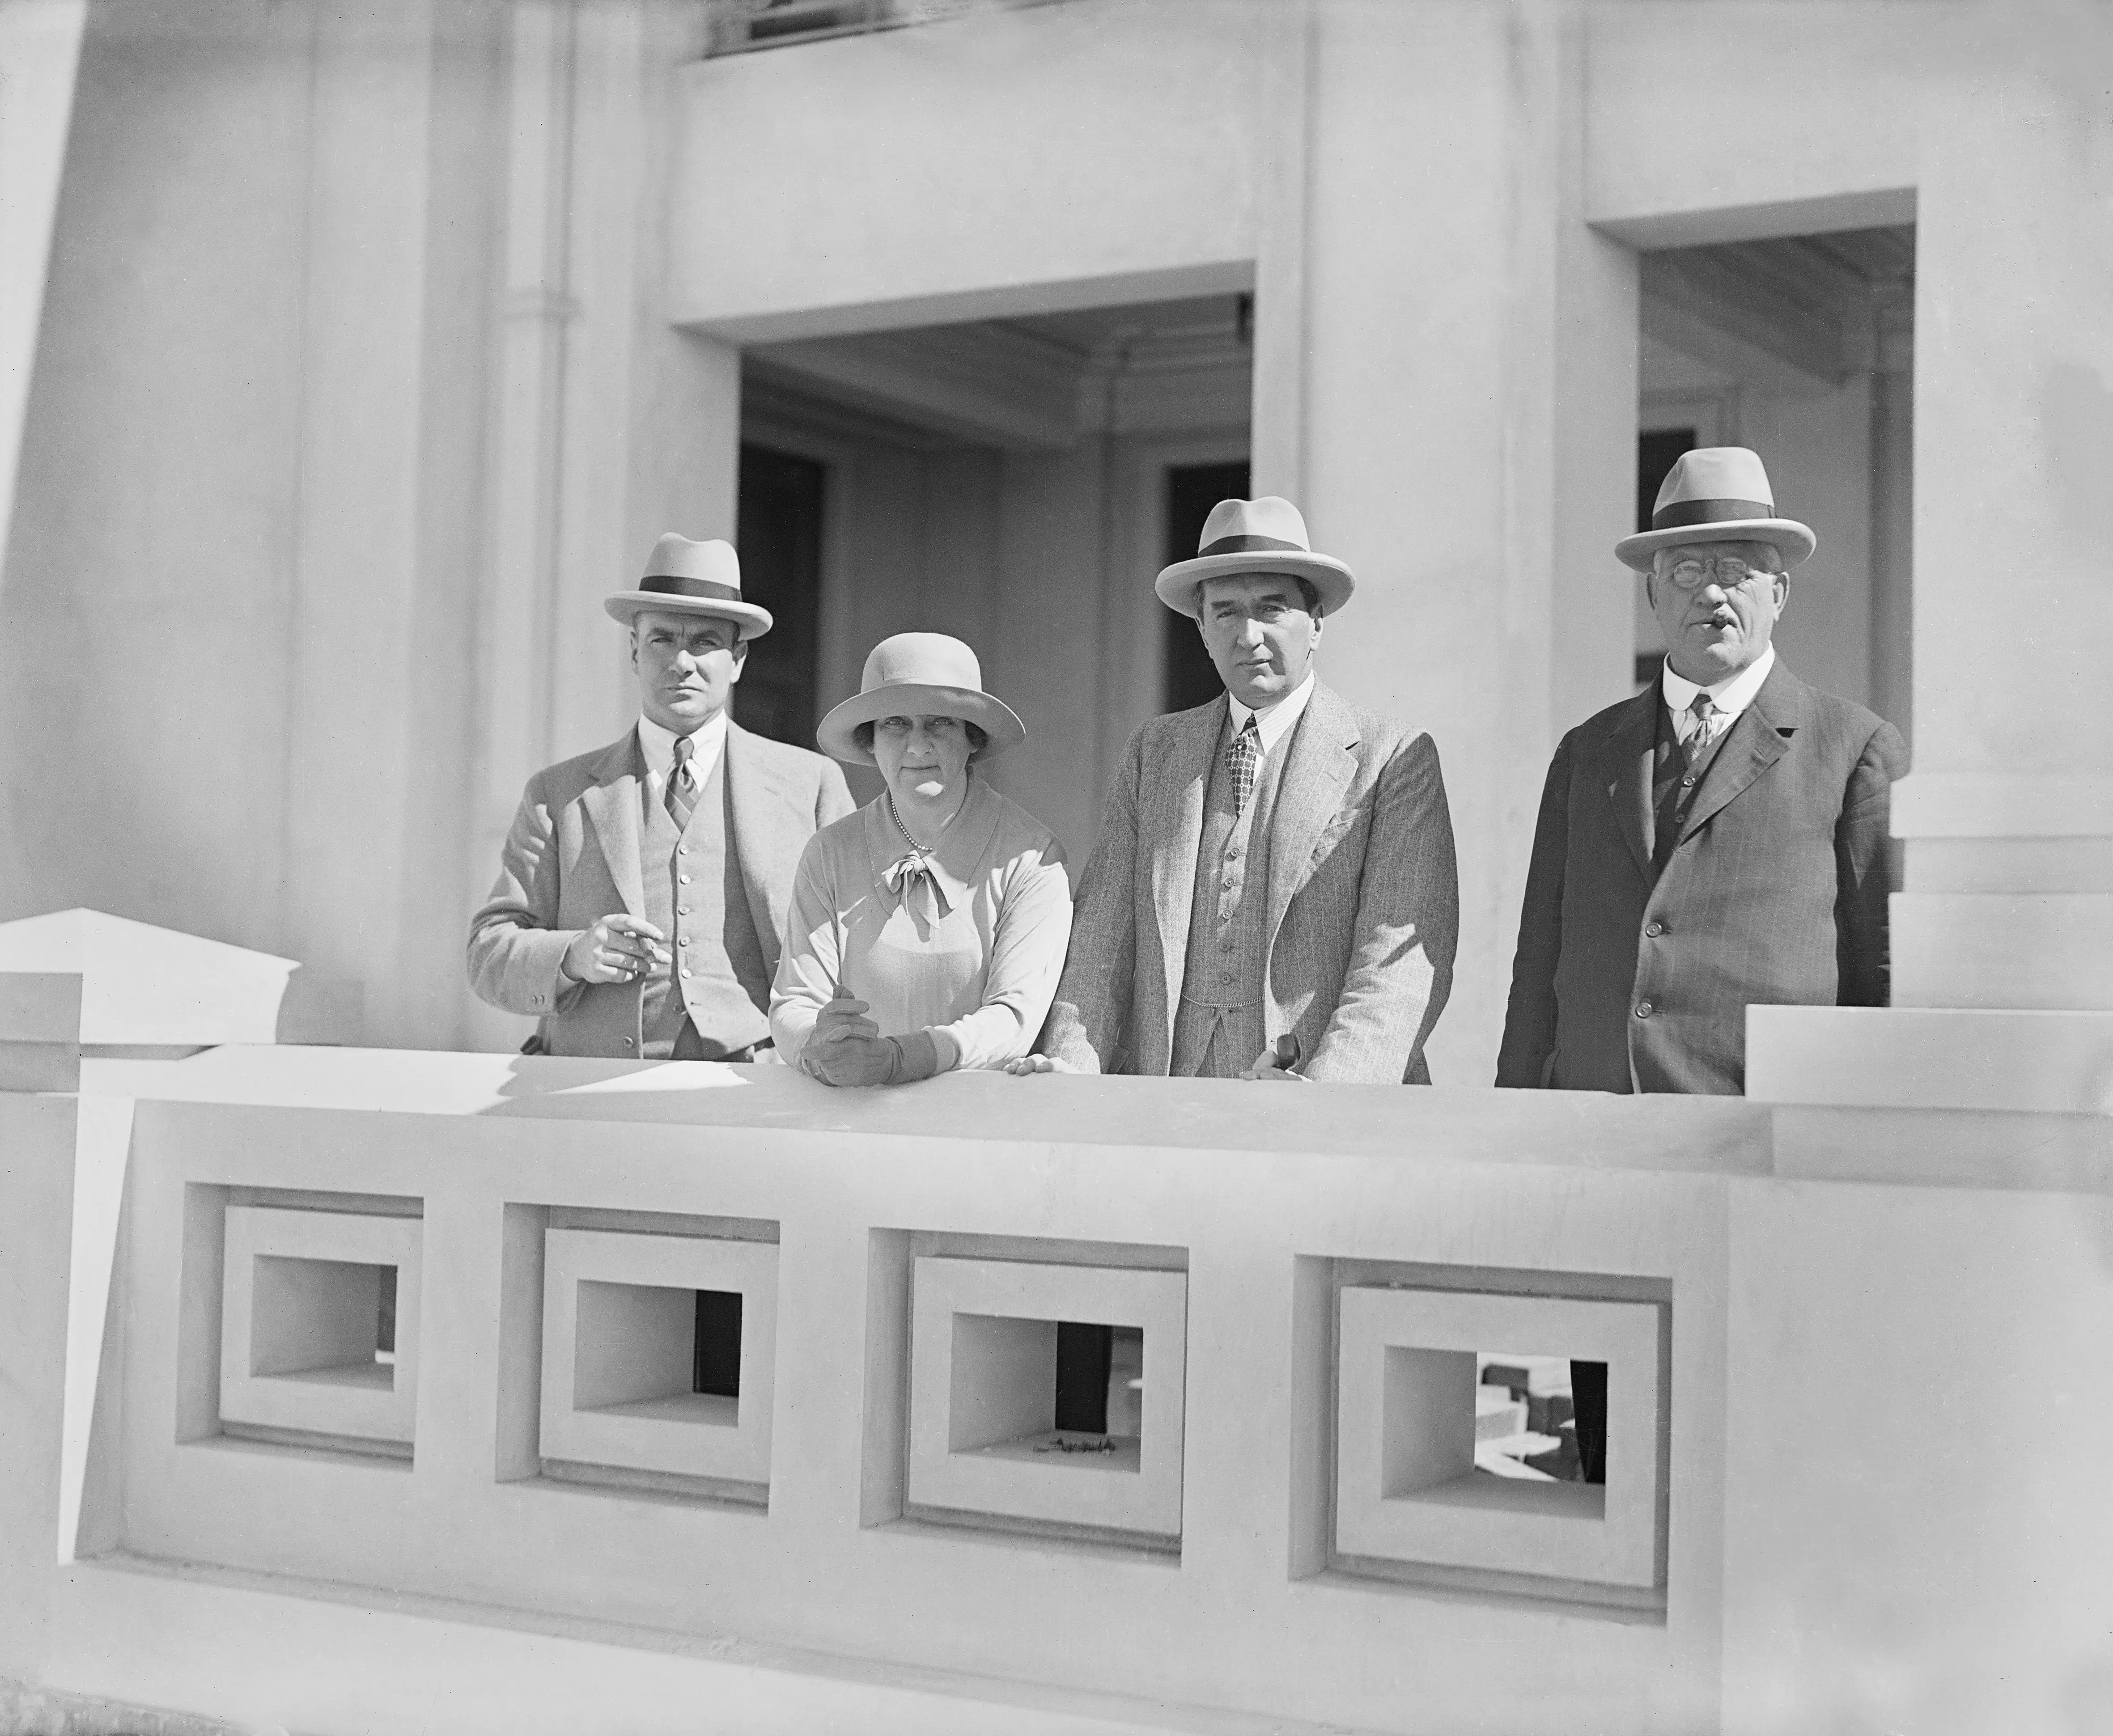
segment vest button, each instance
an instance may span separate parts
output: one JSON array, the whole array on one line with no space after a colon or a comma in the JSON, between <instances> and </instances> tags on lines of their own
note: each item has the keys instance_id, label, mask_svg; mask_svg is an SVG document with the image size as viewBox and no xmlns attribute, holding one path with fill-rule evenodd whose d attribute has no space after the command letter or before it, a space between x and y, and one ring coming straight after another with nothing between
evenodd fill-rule
<instances>
[{"instance_id":1,"label":"vest button","mask_svg":"<svg viewBox=\"0 0 2113 1736\"><path fill-rule=\"evenodd\" d=\"M1654 921L1647 924L1645 932L1646 936L1655 937L1663 935L1665 932L1664 925L1660 922Z\"/></svg>"},{"instance_id":2,"label":"vest button","mask_svg":"<svg viewBox=\"0 0 2113 1736\"><path fill-rule=\"evenodd\" d=\"M682 874L678 877L680 883L686 885L690 883L691 877L687 874Z\"/></svg>"},{"instance_id":3,"label":"vest button","mask_svg":"<svg viewBox=\"0 0 2113 1736\"><path fill-rule=\"evenodd\" d=\"M689 847L686 845L678 845L678 855L685 856L690 853Z\"/></svg>"},{"instance_id":4,"label":"vest button","mask_svg":"<svg viewBox=\"0 0 2113 1736\"><path fill-rule=\"evenodd\" d=\"M1229 968L1221 971L1221 980L1226 983L1230 983L1234 980L1234 972Z\"/></svg>"},{"instance_id":5,"label":"vest button","mask_svg":"<svg viewBox=\"0 0 2113 1736\"><path fill-rule=\"evenodd\" d=\"M1695 784L1696 781L1695 776L1691 773L1683 777L1682 781L1683 787L1691 787Z\"/></svg>"},{"instance_id":6,"label":"vest button","mask_svg":"<svg viewBox=\"0 0 2113 1736\"><path fill-rule=\"evenodd\" d=\"M1641 1019L1650 1017L1654 1010L1652 1004L1647 1000L1638 1004L1635 1010L1636 1017Z\"/></svg>"},{"instance_id":7,"label":"vest button","mask_svg":"<svg viewBox=\"0 0 2113 1736\"><path fill-rule=\"evenodd\" d=\"M685 967L681 969L681 976L686 979L691 977L691 973L689 968Z\"/></svg>"},{"instance_id":8,"label":"vest button","mask_svg":"<svg viewBox=\"0 0 2113 1736\"><path fill-rule=\"evenodd\" d=\"M678 938L678 945L686 948L691 944L690 937L684 936Z\"/></svg>"},{"instance_id":9,"label":"vest button","mask_svg":"<svg viewBox=\"0 0 2113 1736\"><path fill-rule=\"evenodd\" d=\"M678 906L677 914L681 915L687 915L690 914L688 906Z\"/></svg>"},{"instance_id":10,"label":"vest button","mask_svg":"<svg viewBox=\"0 0 2113 1736\"><path fill-rule=\"evenodd\" d=\"M1227 856L1230 859L1236 859L1239 857L1242 852L1240 845L1234 844L1229 846L1226 852Z\"/></svg>"}]
</instances>

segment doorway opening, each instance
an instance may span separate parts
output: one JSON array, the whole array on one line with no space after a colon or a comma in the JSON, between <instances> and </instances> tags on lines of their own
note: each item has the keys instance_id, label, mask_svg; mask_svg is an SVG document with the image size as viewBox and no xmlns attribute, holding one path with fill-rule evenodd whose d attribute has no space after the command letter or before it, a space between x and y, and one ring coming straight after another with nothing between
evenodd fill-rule
<instances>
[{"instance_id":1,"label":"doorway opening","mask_svg":"<svg viewBox=\"0 0 2113 1736\"><path fill-rule=\"evenodd\" d=\"M1810 524L1819 540L1816 554L1793 574L1790 601L1773 636L1784 662L1809 682L1874 709L1906 733L1910 728L1912 453L1912 358L1915 230L1909 225L1654 251L1642 257L1637 528L1648 529L1659 485L1682 451L1732 444L1754 448L1766 466L1779 514ZM1640 576L1635 590L1636 678L1639 688L1657 678L1665 643Z\"/></svg>"},{"instance_id":2,"label":"doorway opening","mask_svg":"<svg viewBox=\"0 0 2113 1736\"><path fill-rule=\"evenodd\" d=\"M1251 464L1244 459L1170 467L1166 472L1166 492L1164 561L1169 564L1195 556L1203 526L1212 509L1222 499L1248 497ZM1215 699L1224 687L1193 621L1169 611L1162 623L1163 709L1171 712L1189 709Z\"/></svg>"}]
</instances>

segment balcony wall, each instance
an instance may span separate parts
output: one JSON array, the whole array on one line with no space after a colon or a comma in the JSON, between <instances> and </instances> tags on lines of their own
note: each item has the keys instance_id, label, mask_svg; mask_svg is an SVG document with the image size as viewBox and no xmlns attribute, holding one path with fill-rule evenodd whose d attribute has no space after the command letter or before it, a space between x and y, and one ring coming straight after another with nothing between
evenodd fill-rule
<instances>
[{"instance_id":1,"label":"balcony wall","mask_svg":"<svg viewBox=\"0 0 2113 1736\"><path fill-rule=\"evenodd\" d=\"M892 1093L834 1092L778 1069L230 1046L171 1062L84 1059L80 1096L6 1096L0 1224L22 1301L0 1370L38 1421L6 1497L0 1671L57 1688L331 1732L450 1708L450 1729L575 1728L590 1693L646 1720L684 1703L746 1707L743 1728L1250 1728L1508 1731L1550 1714L1629 1730L1793 1730L1846 1712L1924 1730L2050 1728L2094 1678L2113 1526L2087 1442L2113 1428L2113 1396L2092 1373L2113 1318L2113 1144L2104 1118L1802 1109L1733 1100L960 1076ZM1433 1282L1533 1298L1556 1349L1566 1294L1663 1307L1655 1429L1663 1434L1655 1594L1608 1599L1487 1575L1386 1576L1335 1548L1333 1433L1377 1365L1335 1361L1335 1287L1400 1296ZM917 1264L933 1255L1072 1285L1147 1283L1146 1340L1181 1323L1178 1527L974 1520L921 1511L906 1415ZM729 1289L775 1269L768 1378L761 1492L666 1478L586 1483L551 1470L543 1237L565 1223L663 1260L734 1247L746 1277L632 1277ZM396 1406L367 1442L341 1378L316 1382L315 1437L244 1428L220 1358L232 1212L313 1238L274 1257L399 1260ZM112 1324L92 1332L100 1222ZM1038 1483L1120 1473L1025 1460Z\"/></svg>"}]
</instances>

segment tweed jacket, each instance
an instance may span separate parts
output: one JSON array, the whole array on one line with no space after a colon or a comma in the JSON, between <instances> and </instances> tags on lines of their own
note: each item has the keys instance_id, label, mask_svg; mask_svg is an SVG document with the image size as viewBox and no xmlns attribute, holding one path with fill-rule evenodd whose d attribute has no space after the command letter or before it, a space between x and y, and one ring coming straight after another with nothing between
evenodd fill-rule
<instances>
[{"instance_id":1,"label":"tweed jacket","mask_svg":"<svg viewBox=\"0 0 2113 1736\"><path fill-rule=\"evenodd\" d=\"M1736 1095L1744 1091L1746 1008L1751 1004L1885 1005L1888 998L1887 843L1891 781L1907 768L1901 734L1868 709L1803 684L1779 661L1709 761L1663 870L1654 872L1654 759L1662 698L1659 686L1599 713L1565 736L1548 772L1533 845L1496 1083L1501 1086Z\"/></svg>"},{"instance_id":2,"label":"tweed jacket","mask_svg":"<svg viewBox=\"0 0 2113 1736\"><path fill-rule=\"evenodd\" d=\"M641 1052L642 983L579 984L561 976L559 962L573 938L605 914L645 909L640 860L645 775L635 728L607 747L545 769L530 780L504 845L498 882L471 923L467 955L470 982L480 997L509 1011L537 1017L543 1053L636 1058ZM768 968L774 974L796 864L815 831L853 809L839 767L819 754L753 735L728 720L723 763L732 832L728 841Z\"/></svg>"},{"instance_id":3,"label":"tweed jacket","mask_svg":"<svg viewBox=\"0 0 2113 1736\"><path fill-rule=\"evenodd\" d=\"M1289 1032L1298 1040L1299 1070L1316 1081L1428 1082L1422 1047L1449 994L1458 932L1458 890L1453 833L1438 754L1430 736L1352 706L1317 681L1305 713L1280 750L1286 754L1270 829L1265 911L1264 1025L1271 1042ZM1069 958L1038 1049L1084 1071L1166 1075L1185 958L1207 786L1229 711L1223 695L1203 707L1149 720L1132 736L1079 886Z\"/></svg>"}]
</instances>

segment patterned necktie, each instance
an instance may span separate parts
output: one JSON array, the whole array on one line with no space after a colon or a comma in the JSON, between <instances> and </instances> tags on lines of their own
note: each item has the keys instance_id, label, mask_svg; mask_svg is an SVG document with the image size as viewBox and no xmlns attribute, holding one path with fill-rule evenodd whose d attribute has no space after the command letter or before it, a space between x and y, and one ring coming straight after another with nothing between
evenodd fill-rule
<instances>
[{"instance_id":1,"label":"patterned necktie","mask_svg":"<svg viewBox=\"0 0 2113 1736\"><path fill-rule=\"evenodd\" d=\"M1227 750L1227 764L1232 777L1234 811L1236 815L1244 810L1254 790L1260 750L1258 732L1254 716L1251 714Z\"/></svg>"},{"instance_id":2,"label":"patterned necktie","mask_svg":"<svg viewBox=\"0 0 2113 1736\"><path fill-rule=\"evenodd\" d=\"M664 804L679 832L687 829L698 800L692 763L696 745L690 736L678 737L673 745L673 763L669 771L664 797Z\"/></svg>"},{"instance_id":3,"label":"patterned necktie","mask_svg":"<svg viewBox=\"0 0 2113 1736\"><path fill-rule=\"evenodd\" d=\"M1698 690L1688 708L1694 723L1682 745L1687 766L1691 770L1720 733L1724 723L1724 714L1716 708L1707 690Z\"/></svg>"}]
</instances>

